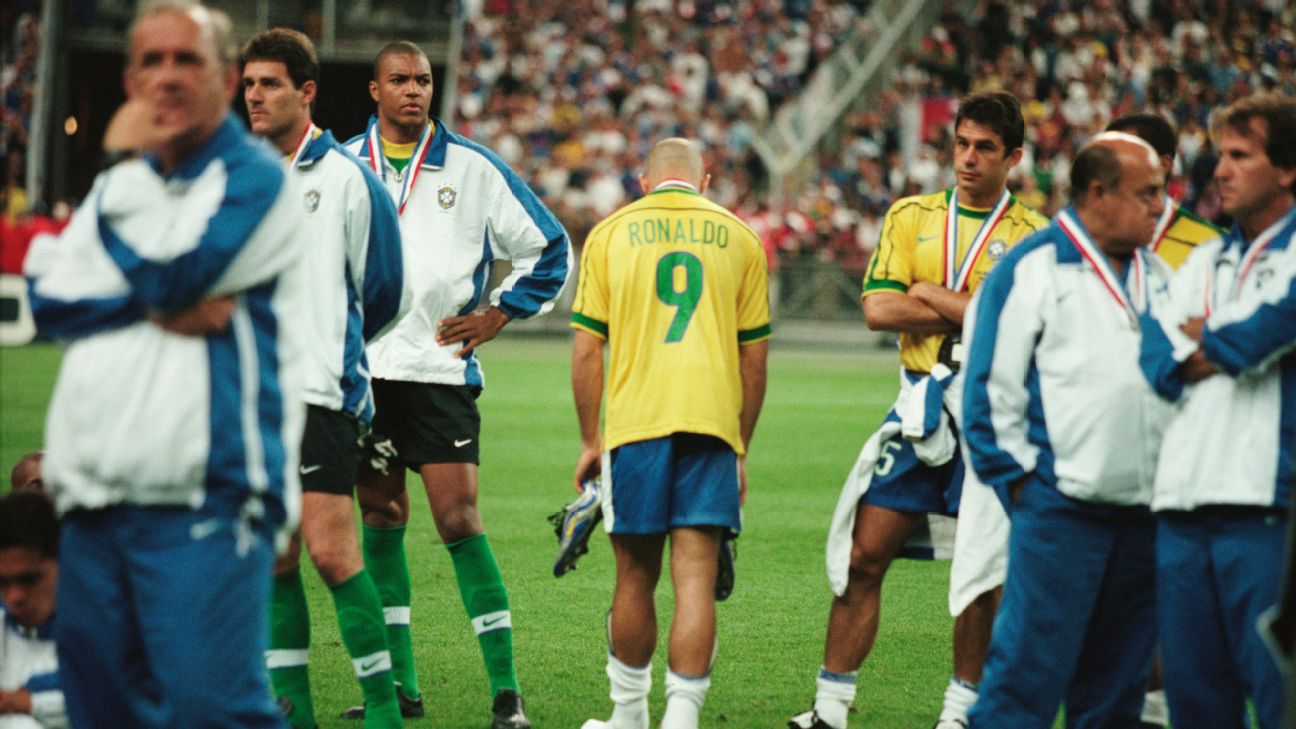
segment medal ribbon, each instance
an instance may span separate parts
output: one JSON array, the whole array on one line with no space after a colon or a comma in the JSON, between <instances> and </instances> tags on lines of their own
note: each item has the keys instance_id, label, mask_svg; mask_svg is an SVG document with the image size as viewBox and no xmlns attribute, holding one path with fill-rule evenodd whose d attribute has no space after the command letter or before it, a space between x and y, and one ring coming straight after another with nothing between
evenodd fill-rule
<instances>
[{"instance_id":1,"label":"medal ribbon","mask_svg":"<svg viewBox=\"0 0 1296 729\"><path fill-rule=\"evenodd\" d=\"M1080 223L1073 218L1069 211L1062 211L1057 218L1058 225L1094 270L1111 296L1126 314L1132 326L1138 327L1138 311L1146 308L1146 295L1145 270L1141 250L1135 250L1131 260L1131 286L1135 295L1133 301L1126 295L1125 290L1105 254L1101 252Z\"/></svg>"},{"instance_id":2,"label":"medal ribbon","mask_svg":"<svg viewBox=\"0 0 1296 729\"><path fill-rule=\"evenodd\" d=\"M397 201L398 215L402 214L420 171L422 159L431 140L431 124L426 124L423 129L410 160L408 173L404 176ZM382 143L379 134L379 125L376 120L370 127L367 143L371 168L386 183L385 165L383 161Z\"/></svg>"},{"instance_id":3,"label":"medal ribbon","mask_svg":"<svg viewBox=\"0 0 1296 729\"><path fill-rule=\"evenodd\" d=\"M967 290L969 278L983 252L993 230L1005 214L1010 204L1011 197L1006 187L1002 192L1000 197L980 226L961 261L956 265L959 236L958 231L958 218L957 187L951 193L946 217L945 232L945 246L943 259L944 285L955 291L962 292Z\"/></svg>"},{"instance_id":4,"label":"medal ribbon","mask_svg":"<svg viewBox=\"0 0 1296 729\"><path fill-rule=\"evenodd\" d=\"M1235 299L1241 290L1242 286L1252 267L1281 230L1285 228L1288 221L1288 216L1284 216L1282 220L1277 222L1264 231L1254 240L1243 254L1235 269L1235 276L1229 291L1229 299ZM1204 291L1205 305L1205 316L1209 317L1213 307L1214 294L1213 287L1214 269L1208 277Z\"/></svg>"},{"instance_id":5,"label":"medal ribbon","mask_svg":"<svg viewBox=\"0 0 1296 729\"><path fill-rule=\"evenodd\" d=\"M1177 205L1172 198L1167 195L1164 202L1165 207L1161 216L1158 221L1151 240L1150 249L1154 252L1158 250L1175 216Z\"/></svg>"}]
</instances>

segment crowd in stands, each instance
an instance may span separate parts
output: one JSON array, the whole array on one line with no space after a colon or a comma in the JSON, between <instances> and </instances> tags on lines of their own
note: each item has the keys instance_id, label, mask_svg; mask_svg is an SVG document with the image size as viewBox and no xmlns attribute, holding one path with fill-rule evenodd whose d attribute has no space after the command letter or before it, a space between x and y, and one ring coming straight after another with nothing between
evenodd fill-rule
<instances>
[{"instance_id":1,"label":"crowd in stands","mask_svg":"<svg viewBox=\"0 0 1296 729\"><path fill-rule=\"evenodd\" d=\"M4 4L0 9L0 35L4 40L1 62L0 87L3 91L3 105L0 111L0 133L3 137L5 154L3 160L3 197L0 201L0 273L21 274L23 259L32 238L39 233L60 231L72 213L66 202L58 205L52 216L31 208L25 186L25 165L31 116L34 100L37 53L40 45L38 2L29 0Z\"/></svg>"},{"instance_id":2,"label":"crowd in stands","mask_svg":"<svg viewBox=\"0 0 1296 729\"><path fill-rule=\"evenodd\" d=\"M522 172L555 210L578 245L594 222L639 194L636 165L654 140L675 135L700 139L707 149L712 198L742 215L765 239L772 269L789 262L833 263L851 276L862 274L889 203L900 196L951 185L949 124L961 93L1005 87L1021 98L1028 128L1025 156L1011 178L1012 190L1029 204L1050 215L1066 203L1069 162L1077 146L1115 115L1149 108L1167 116L1179 130L1179 159L1170 192L1209 219L1218 211L1210 183L1214 157L1207 133L1209 109L1256 90L1296 91L1296 9L1282 0L1099 0L1087 1L982 0L970 15L951 8L898 65L891 84L842 118L840 137L825 142L807 181L784 196L773 195L752 140L782 104L796 96L819 64L867 20L867 0L480 0L469 7L453 123L456 130L488 146ZM0 9L6 43L3 60L6 236L28 216L21 179L39 36L35 2L18 2Z\"/></svg>"},{"instance_id":3,"label":"crowd in stands","mask_svg":"<svg viewBox=\"0 0 1296 729\"><path fill-rule=\"evenodd\" d=\"M455 127L499 152L546 196L577 242L598 218L639 193L634 164L652 140L678 134L701 139L708 149L714 199L742 214L765 238L772 265L803 260L835 263L852 276L860 274L877 239L886 206L900 196L951 185L949 124L957 97L969 91L1006 87L1021 98L1028 128L1025 155L1010 181L1016 195L1049 216L1066 203L1070 159L1079 145L1117 114L1148 109L1162 113L1179 128L1179 159L1170 192L1209 219L1218 211L1210 183L1214 158L1207 132L1209 109L1257 90L1296 92L1296 10L1281 0L1098 0L1086 1L985 0L966 16L951 6L913 52L901 59L890 86L843 117L841 140L825 143L806 187L779 201L767 193L765 170L751 140L780 104L796 94L819 62L866 19L867 3L826 0L638 0L628 7L618 1L486 0L468 22Z\"/></svg>"}]
</instances>

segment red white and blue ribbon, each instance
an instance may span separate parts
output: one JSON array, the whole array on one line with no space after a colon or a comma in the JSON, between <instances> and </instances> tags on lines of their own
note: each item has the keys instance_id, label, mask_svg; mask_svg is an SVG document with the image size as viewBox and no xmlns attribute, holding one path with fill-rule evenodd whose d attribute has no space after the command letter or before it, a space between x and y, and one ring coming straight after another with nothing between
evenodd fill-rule
<instances>
[{"instance_id":1,"label":"red white and blue ribbon","mask_svg":"<svg viewBox=\"0 0 1296 729\"><path fill-rule=\"evenodd\" d=\"M1175 216L1177 209L1177 205L1171 197L1166 194L1164 202L1164 207L1163 212L1158 221L1153 234L1149 248L1154 252L1158 250Z\"/></svg>"},{"instance_id":2,"label":"red white and blue ribbon","mask_svg":"<svg viewBox=\"0 0 1296 729\"><path fill-rule=\"evenodd\" d=\"M1258 236L1245 251L1235 269L1236 274L1229 291L1229 299L1235 299L1239 294L1246 278L1257 261L1285 226L1288 216L1284 216L1281 220L1272 225ZM1205 303L1205 316L1209 317L1213 307L1214 297L1214 291L1213 280L1216 272L1212 271L1207 280L1204 293Z\"/></svg>"},{"instance_id":3,"label":"red white and blue ribbon","mask_svg":"<svg viewBox=\"0 0 1296 729\"><path fill-rule=\"evenodd\" d=\"M310 142L314 139L317 129L312 120L308 125L294 153L291 155L289 164L290 168L295 167L301 159Z\"/></svg>"},{"instance_id":4,"label":"red white and blue ribbon","mask_svg":"<svg viewBox=\"0 0 1296 729\"><path fill-rule=\"evenodd\" d=\"M1131 257L1130 286L1134 295L1129 296L1105 254L1097 246L1082 225L1072 217L1068 211L1062 211L1057 218L1059 226L1095 272L1112 298L1126 315L1132 327L1137 328L1139 312L1146 309L1147 298L1146 285L1146 272L1142 249L1136 249Z\"/></svg>"},{"instance_id":5,"label":"red white and blue ribbon","mask_svg":"<svg viewBox=\"0 0 1296 729\"><path fill-rule=\"evenodd\" d=\"M425 125L417 142L410 160L408 172L401 181L400 193L397 199L398 215L402 214L420 171L422 159L431 140L431 123ZM379 133L379 125L376 121L370 127L367 143L371 167L385 183L386 179L382 142Z\"/></svg>"},{"instance_id":6,"label":"red white and blue ribbon","mask_svg":"<svg viewBox=\"0 0 1296 729\"><path fill-rule=\"evenodd\" d=\"M960 292L967 291L970 276L986 247L990 236L996 226L1005 214L1011 202L1011 197L1006 187L1002 192L997 202L983 221L961 260L957 256L959 242L957 188L951 192L948 206L945 225L943 265L943 283L949 289Z\"/></svg>"}]
</instances>

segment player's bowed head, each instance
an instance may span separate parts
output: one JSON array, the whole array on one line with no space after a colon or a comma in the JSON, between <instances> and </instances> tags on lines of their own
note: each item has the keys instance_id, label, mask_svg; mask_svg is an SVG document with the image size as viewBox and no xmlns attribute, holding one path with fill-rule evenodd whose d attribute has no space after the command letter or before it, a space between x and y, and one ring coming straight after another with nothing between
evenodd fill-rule
<instances>
[{"instance_id":1,"label":"player's bowed head","mask_svg":"<svg viewBox=\"0 0 1296 729\"><path fill-rule=\"evenodd\" d=\"M644 193L649 193L666 183L684 183L701 194L706 191L711 176L705 172L704 163L699 146L690 140L676 137L663 140L655 144L645 160L645 172L639 176L639 181Z\"/></svg>"}]
</instances>

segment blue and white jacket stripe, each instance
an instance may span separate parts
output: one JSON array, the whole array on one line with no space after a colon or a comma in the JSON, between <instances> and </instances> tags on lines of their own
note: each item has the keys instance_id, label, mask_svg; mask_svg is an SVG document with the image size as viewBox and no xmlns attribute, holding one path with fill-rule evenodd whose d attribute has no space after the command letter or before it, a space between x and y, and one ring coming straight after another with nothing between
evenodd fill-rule
<instances>
[{"instance_id":1,"label":"blue and white jacket stripe","mask_svg":"<svg viewBox=\"0 0 1296 729\"><path fill-rule=\"evenodd\" d=\"M1144 317L1145 338L1141 362L1146 377L1163 397L1175 404L1158 469L1153 509L1188 511L1213 504L1289 508L1293 478L1293 447L1296 443L1296 271L1296 208L1274 224L1275 237L1254 263L1237 291L1233 291L1238 268L1249 244L1237 225L1224 237L1198 247L1174 275L1168 300ZM1186 384L1177 368L1199 346L1180 331L1179 325L1189 318L1205 316L1207 292L1213 292L1210 313L1203 329L1201 351L1222 373L1193 384Z\"/></svg>"},{"instance_id":2,"label":"blue and white jacket stripe","mask_svg":"<svg viewBox=\"0 0 1296 729\"><path fill-rule=\"evenodd\" d=\"M1065 233L1055 224L1017 244L998 264L979 289L965 318L964 341L970 350L964 367L963 430L970 464L979 478L1005 498L1009 485L1026 476L1082 501L1120 505L1145 505L1149 502L1161 431L1168 409L1142 379L1138 366L1140 333ZM1147 274L1149 297L1164 297L1170 269L1157 257L1140 252Z\"/></svg>"},{"instance_id":3,"label":"blue and white jacket stripe","mask_svg":"<svg viewBox=\"0 0 1296 729\"><path fill-rule=\"evenodd\" d=\"M368 362L365 355L365 345L390 329L410 305L410 292L405 289L399 224L394 204L377 176L325 131L309 142L292 170L298 186L303 214L300 229L310 308L309 367L306 374L305 402L328 409L350 413L366 423L372 419L373 409Z\"/></svg>"},{"instance_id":4,"label":"blue and white jacket stripe","mask_svg":"<svg viewBox=\"0 0 1296 729\"><path fill-rule=\"evenodd\" d=\"M203 506L215 512L257 518L271 525L295 525L299 504L298 451L304 416L301 399L303 284L300 268L299 199L279 162L249 136L237 119L229 117L212 137L164 177L150 159L122 163L100 175L88 197L61 236L35 240L25 264L33 313L42 332L65 341L66 350L46 421L44 476L61 510L102 508L114 504ZM232 295L237 303L227 330L199 338L168 333L147 319L146 313L178 313L205 298Z\"/></svg>"},{"instance_id":5,"label":"blue and white jacket stripe","mask_svg":"<svg viewBox=\"0 0 1296 729\"><path fill-rule=\"evenodd\" d=\"M374 377L386 379L481 387L485 384L476 353L463 360L454 356L462 344L438 345L435 340L437 325L443 318L470 313L481 304L494 260L508 261L512 271L489 296L490 302L513 319L527 318L551 310L573 268L569 237L553 214L517 174L490 150L450 131L441 121L435 120L435 133L419 161L419 175L400 219L407 284L414 292L410 312L399 320L392 330L369 346L368 355ZM369 163L368 130L345 143L347 149ZM383 156L386 185L394 200L401 192L394 170ZM373 116L369 129L378 122Z\"/></svg>"},{"instance_id":6,"label":"blue and white jacket stripe","mask_svg":"<svg viewBox=\"0 0 1296 729\"><path fill-rule=\"evenodd\" d=\"M0 692L9 692L25 688L31 694L32 708L30 716L42 729L66 729L69 725L66 713L65 701L59 680L58 662L52 628L52 620L42 625L30 628L19 625L0 602ZM0 726L9 726L5 720L15 720L21 715L0 715Z\"/></svg>"}]
</instances>

